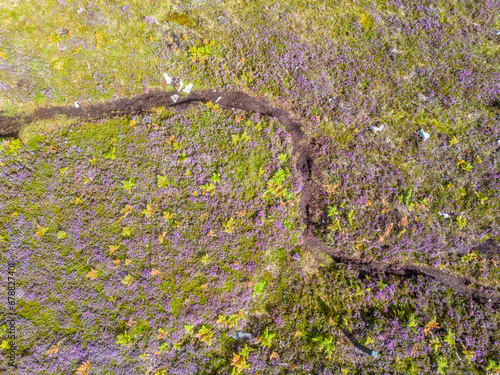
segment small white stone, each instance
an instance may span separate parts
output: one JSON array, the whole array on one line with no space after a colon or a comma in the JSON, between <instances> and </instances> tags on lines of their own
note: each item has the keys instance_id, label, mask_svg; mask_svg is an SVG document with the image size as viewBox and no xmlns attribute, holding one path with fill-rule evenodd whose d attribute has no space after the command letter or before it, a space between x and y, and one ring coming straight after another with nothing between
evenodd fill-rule
<instances>
[{"instance_id":1,"label":"small white stone","mask_svg":"<svg viewBox=\"0 0 500 375\"><path fill-rule=\"evenodd\" d=\"M214 102L216 103L223 97L218 97L218 99Z\"/></svg>"},{"instance_id":2,"label":"small white stone","mask_svg":"<svg viewBox=\"0 0 500 375\"><path fill-rule=\"evenodd\" d=\"M420 138L421 136L423 140L425 141L431 136L427 133L426 133L422 128L419 132Z\"/></svg>"},{"instance_id":3,"label":"small white stone","mask_svg":"<svg viewBox=\"0 0 500 375\"><path fill-rule=\"evenodd\" d=\"M80 7L78 8L77 9L77 14L80 15L85 9Z\"/></svg>"},{"instance_id":4,"label":"small white stone","mask_svg":"<svg viewBox=\"0 0 500 375\"><path fill-rule=\"evenodd\" d=\"M449 215L445 213L441 212L438 212L439 215L446 219L449 218Z\"/></svg>"},{"instance_id":5,"label":"small white stone","mask_svg":"<svg viewBox=\"0 0 500 375\"><path fill-rule=\"evenodd\" d=\"M75 101L74 104L76 108L79 108L80 107L79 102Z\"/></svg>"},{"instance_id":6,"label":"small white stone","mask_svg":"<svg viewBox=\"0 0 500 375\"><path fill-rule=\"evenodd\" d=\"M178 95L175 95L171 96L171 98L172 99L174 103L178 100L179 96Z\"/></svg>"},{"instance_id":7,"label":"small white stone","mask_svg":"<svg viewBox=\"0 0 500 375\"><path fill-rule=\"evenodd\" d=\"M383 131L385 126L384 125L383 123L380 127L371 126L371 127L374 132L379 132Z\"/></svg>"},{"instance_id":8,"label":"small white stone","mask_svg":"<svg viewBox=\"0 0 500 375\"><path fill-rule=\"evenodd\" d=\"M183 90L183 92L187 93L189 94L193 86L193 84L191 83L187 85Z\"/></svg>"},{"instance_id":9,"label":"small white stone","mask_svg":"<svg viewBox=\"0 0 500 375\"><path fill-rule=\"evenodd\" d=\"M411 80L416 74L413 70L410 74L403 77L404 80L407 81Z\"/></svg>"},{"instance_id":10,"label":"small white stone","mask_svg":"<svg viewBox=\"0 0 500 375\"><path fill-rule=\"evenodd\" d=\"M170 76L169 77L167 73L163 73L163 77L165 78L167 84L170 84L172 82L172 78Z\"/></svg>"},{"instance_id":11,"label":"small white stone","mask_svg":"<svg viewBox=\"0 0 500 375\"><path fill-rule=\"evenodd\" d=\"M428 100L428 97L427 97L424 95L420 93L418 93L418 96L417 94L419 100L425 102L429 101Z\"/></svg>"},{"instance_id":12,"label":"small white stone","mask_svg":"<svg viewBox=\"0 0 500 375\"><path fill-rule=\"evenodd\" d=\"M497 140L497 145L500 146L500 139Z\"/></svg>"},{"instance_id":13,"label":"small white stone","mask_svg":"<svg viewBox=\"0 0 500 375\"><path fill-rule=\"evenodd\" d=\"M183 82L181 78L180 80L180 85L178 89L176 90L179 92L183 86Z\"/></svg>"}]
</instances>

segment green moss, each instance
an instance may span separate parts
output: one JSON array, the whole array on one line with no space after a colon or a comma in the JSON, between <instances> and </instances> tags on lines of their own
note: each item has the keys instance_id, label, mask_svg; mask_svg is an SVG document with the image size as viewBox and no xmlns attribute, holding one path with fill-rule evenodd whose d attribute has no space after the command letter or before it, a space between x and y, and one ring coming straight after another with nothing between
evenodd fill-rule
<instances>
[{"instance_id":1,"label":"green moss","mask_svg":"<svg viewBox=\"0 0 500 375\"><path fill-rule=\"evenodd\" d=\"M181 297L172 296L172 298L170 302L170 306L171 312L174 317L178 317L182 308L182 306L184 299L181 295Z\"/></svg>"},{"instance_id":2,"label":"green moss","mask_svg":"<svg viewBox=\"0 0 500 375\"><path fill-rule=\"evenodd\" d=\"M225 281L223 287L223 291L228 293L232 292L234 288L234 284L233 280L230 279Z\"/></svg>"},{"instance_id":3,"label":"green moss","mask_svg":"<svg viewBox=\"0 0 500 375\"><path fill-rule=\"evenodd\" d=\"M44 308L36 301L18 300L17 307L17 314L22 317L32 322L34 325L43 327L49 329L57 330L58 326L56 318L53 310Z\"/></svg>"},{"instance_id":4,"label":"green moss","mask_svg":"<svg viewBox=\"0 0 500 375\"><path fill-rule=\"evenodd\" d=\"M35 134L29 138L30 139L26 141L26 145L29 150L32 151L33 151L39 148L46 137L44 135L40 134Z\"/></svg>"}]
</instances>

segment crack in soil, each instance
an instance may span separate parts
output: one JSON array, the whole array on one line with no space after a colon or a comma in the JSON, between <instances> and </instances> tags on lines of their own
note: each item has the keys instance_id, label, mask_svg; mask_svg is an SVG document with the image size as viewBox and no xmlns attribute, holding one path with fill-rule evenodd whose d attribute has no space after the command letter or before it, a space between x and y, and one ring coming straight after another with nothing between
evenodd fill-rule
<instances>
[{"instance_id":1,"label":"crack in soil","mask_svg":"<svg viewBox=\"0 0 500 375\"><path fill-rule=\"evenodd\" d=\"M417 265L410 262L398 262L390 263L348 256L340 250L328 246L314 235L315 224L311 219L314 212L320 212L322 207L321 203L326 194L322 187L322 183L313 179L313 175L319 177L321 170L315 163L313 144L302 129L307 127L302 121L293 119L287 111L273 106L263 98L255 98L243 92L226 92L212 89L195 91L184 97L179 97L175 104L169 96L178 91L167 92L158 90L129 99L125 98L77 108L67 107L57 107L39 108L29 115L19 118L14 118L0 115L0 137L18 137L22 126L37 120L51 119L61 115L89 120L96 120L113 116L145 114L155 107L177 107L184 111L192 104L199 102L206 103L210 101L217 104L222 108L234 108L276 118L286 129L291 136L295 167L300 174L303 182L299 204L299 216L301 224L305 227L298 244L313 252L321 252L330 256L334 261L352 266L358 270L360 274L378 277L398 276L402 277L427 276L437 281L470 299L483 303L490 303L495 308L500 308L500 297L495 289L482 287L478 288L469 287L475 281L463 276L455 276L427 266Z\"/></svg>"}]
</instances>

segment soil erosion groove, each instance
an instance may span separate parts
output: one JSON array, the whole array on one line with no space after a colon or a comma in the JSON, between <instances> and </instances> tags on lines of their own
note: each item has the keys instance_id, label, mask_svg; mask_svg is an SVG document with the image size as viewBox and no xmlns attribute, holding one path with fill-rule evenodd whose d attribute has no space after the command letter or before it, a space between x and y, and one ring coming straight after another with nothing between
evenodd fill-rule
<instances>
[{"instance_id":1,"label":"soil erosion groove","mask_svg":"<svg viewBox=\"0 0 500 375\"><path fill-rule=\"evenodd\" d=\"M303 132L307 125L302 121L295 119L285 110L272 106L265 98L256 98L239 91L229 92L209 89L194 91L185 97L180 96L174 104L170 96L178 91L167 91L157 90L131 98L118 99L78 108L68 107L55 107L39 108L27 116L14 118L0 115L0 137L18 137L22 126L37 120L52 119L60 115L87 120L93 120L115 116L144 114L156 107L178 107L185 110L192 104L199 102L206 103L210 102L218 104L220 108L233 108L276 118L291 136L294 161L295 167L300 174L303 184L299 204L299 214L301 225L305 227L299 243L310 251L324 253L331 257L334 261L352 266L363 275L386 277L391 276L409 277L418 275L427 276L437 281L470 299L483 303L489 303L495 308L500 308L500 296L497 290L483 287L479 288L470 288L475 282L467 277L452 275L431 267L405 262L390 263L348 256L338 249L330 247L314 235L315 224L311 217L322 210L322 202L326 195L319 177L321 169L315 162L314 153L315 149L312 140Z\"/></svg>"}]
</instances>

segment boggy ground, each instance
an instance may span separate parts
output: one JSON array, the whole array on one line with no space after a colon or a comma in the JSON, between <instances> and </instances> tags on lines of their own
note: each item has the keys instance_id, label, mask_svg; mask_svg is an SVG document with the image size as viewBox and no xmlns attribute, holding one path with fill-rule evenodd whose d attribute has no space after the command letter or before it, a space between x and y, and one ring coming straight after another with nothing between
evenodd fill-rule
<instances>
[{"instance_id":1,"label":"boggy ground","mask_svg":"<svg viewBox=\"0 0 500 375\"><path fill-rule=\"evenodd\" d=\"M101 102L166 88L163 71L193 82L196 90L217 88L268 97L282 109L302 115L313 154L311 196L324 205L293 213L310 216L309 247L331 251L337 261L310 277L300 278L297 264L307 260L307 253L290 249L289 233L309 233L282 211L292 199L279 206L265 223L267 241L256 239L261 250L269 247L267 258L238 247L236 252L259 265L270 257L281 273L262 293L261 269L247 264L250 280L241 281L237 264L219 271L232 283L214 286L205 281L188 280L193 265L167 243L177 244L175 229L189 237L198 230L196 218L162 220L157 214L155 188L188 212L197 212L200 198L187 196L197 190L181 178L179 187L134 185L131 176L147 181L156 174L184 175L188 170L169 170L169 162L186 168L184 158L200 148L186 137L187 150L170 140L171 133L144 124L131 129L126 120L106 120L69 133L49 134L79 119L72 117L29 123L20 135L26 145L13 140L3 143L1 157L6 169L1 190L4 197L0 246L10 255L22 241L31 250L41 246L44 256L56 247L65 260L49 256L21 264L20 288L33 290L19 297L21 372L129 373L149 370L153 373L208 373L214 370L255 373L453 373L498 373L499 311L486 299L500 284L498 261L499 223L499 72L500 24L498 0L467 2L445 1L285 1L163 2L136 0L113 2L98 0L84 4L46 0L39 2L2 1L0 40L0 105L10 119L11 135L37 108ZM166 297L174 312L182 311L177 326L160 310L140 312L135 280L139 275L135 262L124 264L136 253L125 229L124 247L105 257L105 265L99 266L100 252L121 236L112 219L128 212L133 211L121 221L131 228L169 224L158 254L177 254L186 271L177 281L183 288L171 286L168 271L160 270L161 285L150 288L147 295L157 302ZM267 141L274 146L253 150L252 157L231 162L241 186L226 186L230 179L199 173L185 179L205 178L204 189L214 189L220 205L242 205L225 196L230 189L242 190L242 197L279 195L287 201L281 185L289 182L284 166L296 173L286 157L280 135ZM216 316L202 321L190 318L190 293L202 299L207 290L235 293L244 282L255 282L255 300L267 300L266 314L251 318L246 291L221 314L235 322L239 303L249 318L240 328L265 338L261 343L236 341L226 337ZM216 127L228 143L222 149L241 148L238 158L251 150L260 135L234 121ZM388 273L434 273L471 283L462 295L426 276L374 278L379 269L398 264L414 265L410 269L394 267ZM96 249L81 249L76 239L89 234L82 220L92 223L93 197L100 210ZM229 231L253 218L241 216L233 222L215 214L210 223ZM353 350L342 331L380 353L376 359ZM72 295L57 276L62 263L71 282L83 286L79 294ZM260 154L275 160L259 175ZM102 307L103 299L112 297L112 287L122 299ZM5 331L2 327L2 359L8 351ZM294 186L306 203L309 188ZM146 144L154 161L140 158ZM150 166L138 175L137 159ZM187 111L177 119L184 127L190 115ZM210 333L222 340L208 347ZM215 299L201 308L215 311ZM209 265L206 254L198 254L203 266ZM431 136L425 141L417 134L422 129ZM110 208L99 201L108 192ZM142 321L129 329L130 316ZM122 191L120 183L132 189L129 197ZM103 280L107 282L105 295L98 289ZM208 161L217 158L204 149ZM266 211L257 201L254 211ZM47 225L47 217L62 227ZM120 261L115 276L112 261ZM29 279L44 272L43 280ZM350 265L338 265L345 256ZM129 266L132 280L123 271ZM51 198L44 202L45 189Z\"/></svg>"},{"instance_id":2,"label":"boggy ground","mask_svg":"<svg viewBox=\"0 0 500 375\"><path fill-rule=\"evenodd\" d=\"M228 92L212 90L195 91L186 96L179 98L175 104L171 98L172 94L180 94L176 91L168 92L156 91L130 99L123 99L81 108L56 107L39 109L33 114L23 118L13 126L13 122L9 120L10 136L18 136L22 126L37 121L54 119L62 114L67 118L74 118L84 121L104 120L108 117L143 116L162 109L172 107L182 112L200 102L212 107L215 101L220 108L236 109L276 119L287 131L292 148L294 166L302 181L298 203L298 215L301 232L297 243L314 255L317 259L321 259L321 254L326 254L339 264L344 264L356 271L359 279L370 278L397 283L396 277L406 277L427 276L466 297L489 305L493 308L499 308L499 297L495 290L484 288L470 288L473 281L466 277L455 276L431 267L413 264L409 262L389 263L351 256L338 249L328 246L316 236L315 231L318 226L318 217L326 218L322 212L327 194L324 190L325 183L315 176L322 176L321 167L316 158L318 142L309 138L304 131L308 125L301 119L295 119L285 110L272 106L268 100L256 98L241 92ZM494 258L497 254L497 244L493 241L488 241L482 250L487 257ZM355 336L346 329L338 326L339 340L345 339L353 345L357 342ZM256 319L249 315L248 319ZM356 363L356 359L350 358Z\"/></svg>"},{"instance_id":3,"label":"boggy ground","mask_svg":"<svg viewBox=\"0 0 500 375\"><path fill-rule=\"evenodd\" d=\"M299 216L304 229L302 243L307 249L324 252L338 262L352 265L361 272L361 275L377 276L384 275L409 276L421 275L428 276L460 293L483 303L490 303L497 308L500 307L500 297L496 289L473 288L469 286L475 282L469 278L454 276L430 267L421 266L405 262L388 264L383 262L363 259L347 256L340 250L329 247L317 239L313 232L317 224L311 220L312 215L321 211L324 206L324 198L327 194L322 189L325 183L318 182L312 177L324 175L314 158L312 143L301 128L305 125L296 120L286 111L272 106L264 99L254 98L243 92L224 92L213 89L191 93L187 96L179 98L175 104L170 97L179 92L173 91L169 93L156 91L130 99L117 100L81 108L62 107L40 108L34 113L21 119L13 119L3 116L0 125L0 134L4 136L17 137L21 126L39 120L52 119L61 115L83 119L94 120L113 115L135 115L147 113L153 108L162 107L178 107L185 108L192 103L201 102L216 102L221 108L234 108L277 118L291 136L293 152L296 159L295 166L304 182L299 207ZM491 259L500 253L500 249L493 239L478 248Z\"/></svg>"}]
</instances>

